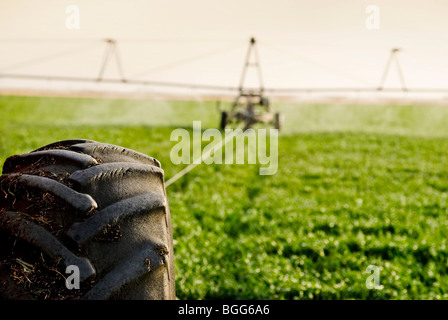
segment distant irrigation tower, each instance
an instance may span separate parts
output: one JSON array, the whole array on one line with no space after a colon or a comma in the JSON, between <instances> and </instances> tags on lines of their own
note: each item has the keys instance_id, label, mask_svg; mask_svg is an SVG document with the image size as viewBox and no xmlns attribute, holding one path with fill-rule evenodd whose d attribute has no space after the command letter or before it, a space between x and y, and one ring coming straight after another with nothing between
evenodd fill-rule
<instances>
[{"instance_id":1,"label":"distant irrigation tower","mask_svg":"<svg viewBox=\"0 0 448 320\"><path fill-rule=\"evenodd\" d=\"M408 91L406 87L406 86L403 74L399 60L399 55L398 55L401 50L400 48L393 48L390 53L388 61L387 61L385 69L378 88L378 91L382 91L384 89L384 85L388 75L392 62L395 61L395 62L400 80L401 86L401 90L404 91Z\"/></svg>"},{"instance_id":2,"label":"distant irrigation tower","mask_svg":"<svg viewBox=\"0 0 448 320\"><path fill-rule=\"evenodd\" d=\"M240 84L238 88L239 93L232 105L230 112L223 111L221 114L221 129L225 129L228 124L244 124L244 128L247 129L258 123L267 123L273 125L276 129L280 129L281 121L281 117L279 113L273 114L270 110L270 103L268 98L264 96L264 88L260 61L256 44L256 40L252 37L250 40L248 49L241 77ZM244 88L247 72L250 67L256 68L258 77L259 87L248 89Z\"/></svg>"}]
</instances>

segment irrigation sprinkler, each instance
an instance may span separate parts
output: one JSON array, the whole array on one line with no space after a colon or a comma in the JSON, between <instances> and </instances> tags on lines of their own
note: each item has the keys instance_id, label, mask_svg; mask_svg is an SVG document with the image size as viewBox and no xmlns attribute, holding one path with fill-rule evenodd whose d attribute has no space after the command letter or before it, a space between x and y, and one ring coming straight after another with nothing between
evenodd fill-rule
<instances>
[{"instance_id":1,"label":"irrigation sprinkler","mask_svg":"<svg viewBox=\"0 0 448 320\"><path fill-rule=\"evenodd\" d=\"M269 99L264 94L264 88L258 52L255 38L251 38L248 49L241 77L240 84L238 89L239 93L233 103L230 112L222 111L221 116L221 122L220 126L223 131L228 126L232 124L243 124L245 130L257 123L265 123L273 125L277 129L279 130L281 126L281 113L271 113ZM256 67L259 84L259 88L253 89L255 88L248 89L244 87L247 72L250 67ZM251 61L252 52L255 60Z\"/></svg>"}]
</instances>

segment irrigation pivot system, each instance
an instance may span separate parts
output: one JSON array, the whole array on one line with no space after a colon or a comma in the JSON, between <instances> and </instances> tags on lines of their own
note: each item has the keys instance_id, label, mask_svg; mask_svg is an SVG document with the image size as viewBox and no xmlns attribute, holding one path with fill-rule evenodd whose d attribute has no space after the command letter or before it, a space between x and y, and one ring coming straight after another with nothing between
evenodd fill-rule
<instances>
[{"instance_id":1,"label":"irrigation pivot system","mask_svg":"<svg viewBox=\"0 0 448 320\"><path fill-rule=\"evenodd\" d=\"M227 125L234 123L238 124L243 123L245 130L251 127L256 123L266 123L274 125L275 129L280 129L281 115L278 113L273 114L270 110L270 106L269 99L264 96L264 88L259 57L255 38L251 38L242 72L240 84L238 89L239 93L232 105L230 112L224 111L221 114L221 129L225 129ZM247 72L250 67L256 68L259 82L259 88L255 89L246 89L244 86ZM253 53L254 60L250 60Z\"/></svg>"},{"instance_id":2,"label":"irrigation pivot system","mask_svg":"<svg viewBox=\"0 0 448 320\"><path fill-rule=\"evenodd\" d=\"M104 39L103 42L106 46L104 55L97 77L52 76L48 75L24 74L16 74L8 72L11 68L4 68L0 72L0 78L39 80L49 81L107 83L111 84L118 83L136 85L167 87L233 92L238 94L234 104L237 105L241 99L246 99L251 100L252 105L258 105L269 111L269 104L264 95L265 93L280 95L284 94L303 93L360 92L404 92L427 93L448 93L448 88L408 88L405 83L405 79L399 61L398 53L402 50L398 48L392 49L381 79L378 86L356 87L314 87L268 88L264 87L262 80L260 63L255 38L251 38L239 86L227 86L173 82L140 80L125 77L118 48L118 41L113 39ZM249 67L257 67L260 84L259 88L244 88L244 83L246 72ZM399 75L401 87L395 88L385 88L384 85L391 66L394 61ZM114 58L118 69L120 78L116 79L104 78L103 76L110 60ZM29 66L34 63L39 63L45 60L50 60L56 56L66 55L76 53L73 51L56 54L52 54L47 57L37 59L33 59L21 64ZM252 52L255 57L255 62L249 62Z\"/></svg>"}]
</instances>

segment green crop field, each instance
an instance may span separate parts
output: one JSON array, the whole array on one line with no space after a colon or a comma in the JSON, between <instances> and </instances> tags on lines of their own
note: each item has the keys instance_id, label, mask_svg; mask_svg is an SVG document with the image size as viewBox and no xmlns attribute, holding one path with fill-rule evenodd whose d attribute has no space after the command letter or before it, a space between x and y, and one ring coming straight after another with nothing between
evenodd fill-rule
<instances>
[{"instance_id":1,"label":"green crop field","mask_svg":"<svg viewBox=\"0 0 448 320\"><path fill-rule=\"evenodd\" d=\"M173 218L177 297L181 299L448 299L448 293L448 124L448 108L425 106L399 106L300 104L274 104L275 109L285 113L286 123L279 137L278 173L272 176L258 176L258 165L201 165L166 189ZM162 101L50 98L2 96L0 100L0 165L10 155L27 152L53 141L74 138L85 138L124 146L153 156L160 160L167 180L186 166L171 164L170 151L175 142L169 141L173 128L191 129L193 120L201 120L203 129L216 127L220 121L215 102L199 101ZM379 266L381 287L369 290L365 283L370 274L365 271L369 265Z\"/></svg>"}]
</instances>

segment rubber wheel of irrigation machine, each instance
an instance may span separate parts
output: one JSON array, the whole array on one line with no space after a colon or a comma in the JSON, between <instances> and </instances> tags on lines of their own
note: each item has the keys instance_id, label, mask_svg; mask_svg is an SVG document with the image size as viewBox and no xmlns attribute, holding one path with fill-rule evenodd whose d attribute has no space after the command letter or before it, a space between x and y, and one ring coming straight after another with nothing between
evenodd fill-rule
<instances>
[{"instance_id":1,"label":"rubber wheel of irrigation machine","mask_svg":"<svg viewBox=\"0 0 448 320\"><path fill-rule=\"evenodd\" d=\"M225 130L226 127L228 123L228 113L226 111L222 111L221 113L221 117L220 128L221 130Z\"/></svg>"},{"instance_id":2,"label":"rubber wheel of irrigation machine","mask_svg":"<svg viewBox=\"0 0 448 320\"><path fill-rule=\"evenodd\" d=\"M280 131L283 125L283 117L281 113L275 113L274 118L274 127L279 131Z\"/></svg>"},{"instance_id":3,"label":"rubber wheel of irrigation machine","mask_svg":"<svg viewBox=\"0 0 448 320\"><path fill-rule=\"evenodd\" d=\"M89 140L65 140L50 144L26 154L12 156L6 159L0 179L0 299L34 299L63 300L74 299L103 300L113 299L140 300L175 299L173 240L170 214L164 183L164 173L158 160L138 152L121 147ZM78 278L73 277L76 270Z\"/></svg>"}]
</instances>

